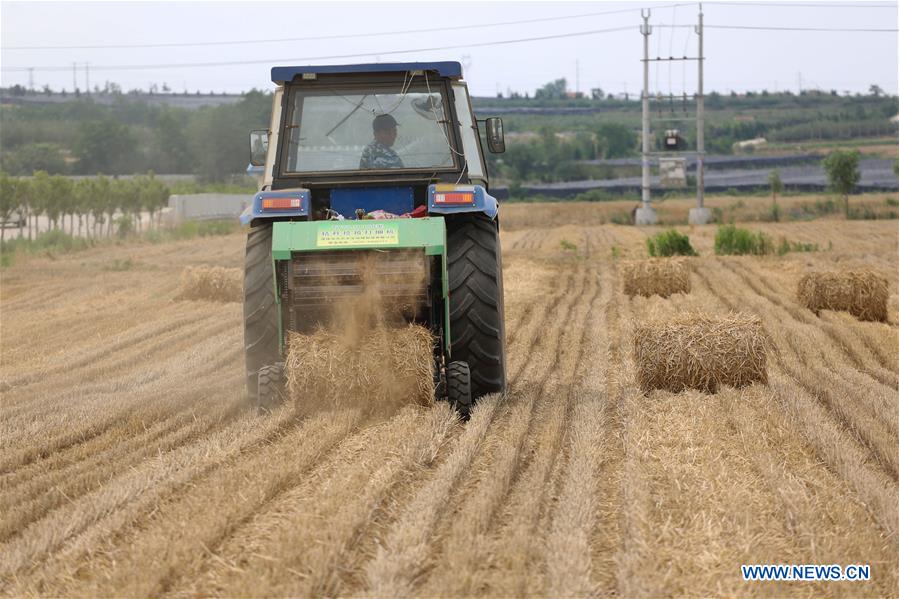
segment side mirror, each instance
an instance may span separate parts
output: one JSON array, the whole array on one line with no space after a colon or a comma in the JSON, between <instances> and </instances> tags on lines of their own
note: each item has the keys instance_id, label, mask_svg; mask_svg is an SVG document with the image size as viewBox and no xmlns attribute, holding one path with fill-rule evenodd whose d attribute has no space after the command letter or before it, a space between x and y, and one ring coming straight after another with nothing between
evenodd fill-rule
<instances>
[{"instance_id":1,"label":"side mirror","mask_svg":"<svg viewBox=\"0 0 899 599\"><path fill-rule=\"evenodd\" d=\"M268 145L269 135L267 130L254 130L250 132L250 146L251 154L250 163L254 166L264 166L268 150Z\"/></svg>"},{"instance_id":2,"label":"side mirror","mask_svg":"<svg viewBox=\"0 0 899 599\"><path fill-rule=\"evenodd\" d=\"M486 139L488 147L491 153L501 153L505 152L505 145L502 119L497 117L486 118Z\"/></svg>"}]
</instances>

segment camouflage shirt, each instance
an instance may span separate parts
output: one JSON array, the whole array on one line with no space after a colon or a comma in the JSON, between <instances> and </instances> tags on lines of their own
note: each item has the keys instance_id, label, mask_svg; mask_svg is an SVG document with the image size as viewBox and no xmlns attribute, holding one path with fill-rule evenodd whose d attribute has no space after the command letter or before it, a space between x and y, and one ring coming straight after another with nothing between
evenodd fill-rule
<instances>
[{"instance_id":1,"label":"camouflage shirt","mask_svg":"<svg viewBox=\"0 0 899 599\"><path fill-rule=\"evenodd\" d=\"M402 161L396 152L389 147L376 140L366 146L363 150L360 162L360 169L380 169L403 168L404 166Z\"/></svg>"}]
</instances>

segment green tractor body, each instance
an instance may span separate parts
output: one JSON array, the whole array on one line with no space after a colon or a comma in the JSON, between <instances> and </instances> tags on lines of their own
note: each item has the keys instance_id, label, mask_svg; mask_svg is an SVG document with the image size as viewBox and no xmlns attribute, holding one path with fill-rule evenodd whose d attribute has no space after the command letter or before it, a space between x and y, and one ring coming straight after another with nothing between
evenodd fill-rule
<instances>
[{"instance_id":1,"label":"green tractor body","mask_svg":"<svg viewBox=\"0 0 899 599\"><path fill-rule=\"evenodd\" d=\"M245 339L248 393L262 409L278 398L289 332L309 333L338 323L342 302L360 297L375 279L380 301L396 323L409 322L425 325L434 335L435 384L440 399L448 399L466 416L477 397L506 388L501 255L499 243L498 201L490 195L481 139L458 63L400 63L396 64L275 68L272 75L277 84L270 130L250 134L254 163L263 166L261 188L240 220L249 226L245 270ZM500 119L487 119L487 143L493 152L504 149Z\"/></svg>"}]
</instances>

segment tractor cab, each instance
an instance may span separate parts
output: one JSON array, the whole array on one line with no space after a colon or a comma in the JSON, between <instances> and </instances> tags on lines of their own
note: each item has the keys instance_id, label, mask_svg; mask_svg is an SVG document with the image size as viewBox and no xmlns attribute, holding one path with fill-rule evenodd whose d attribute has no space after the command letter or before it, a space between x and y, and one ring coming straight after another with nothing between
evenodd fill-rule
<instances>
[{"instance_id":1,"label":"tractor cab","mask_svg":"<svg viewBox=\"0 0 899 599\"><path fill-rule=\"evenodd\" d=\"M434 187L468 189L472 184L489 191L489 182L478 126L473 114L466 84L461 79L461 65L451 62L302 67L279 67L272 69L272 78L279 86L274 96L271 129L250 133L251 164L264 168L261 192L301 189L309 191L309 205L303 207L309 220L325 220L336 217L351 219L380 211L396 216L439 209ZM496 153L504 150L502 121L495 117L484 122L488 148ZM265 217L262 209L244 216L244 222ZM492 212L496 202L486 197L483 207Z\"/></svg>"}]
</instances>

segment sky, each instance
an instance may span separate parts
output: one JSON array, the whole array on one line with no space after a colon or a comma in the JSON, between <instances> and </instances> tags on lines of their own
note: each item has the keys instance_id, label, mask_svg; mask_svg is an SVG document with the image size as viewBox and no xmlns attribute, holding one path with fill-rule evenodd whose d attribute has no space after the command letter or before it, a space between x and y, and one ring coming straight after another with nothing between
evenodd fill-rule
<instances>
[{"instance_id":1,"label":"sky","mask_svg":"<svg viewBox=\"0 0 899 599\"><path fill-rule=\"evenodd\" d=\"M650 57L696 56L698 4L684 2L140 2L0 2L0 83L29 85L29 72L15 69L31 67L34 88L85 89L88 75L92 86L111 80L126 90L166 84L174 91L236 93L254 88L271 89L270 68L277 65L454 60L463 63L464 75L475 95L491 96L512 91L531 93L546 82L565 77L571 90L637 94L642 86L641 8L650 8ZM839 2L784 0L777 2L704 2L705 91L820 89L866 93L873 83L892 94L899 93L899 3L843 0ZM651 93L693 93L697 82L697 62L654 62L649 81ZM892 29L886 32L789 31L719 28L715 26ZM128 46L188 43L205 45L154 47L72 48L76 46ZM244 64L185 67L181 64L251 62ZM495 43L542 37L552 38L512 43Z\"/></svg>"}]
</instances>

